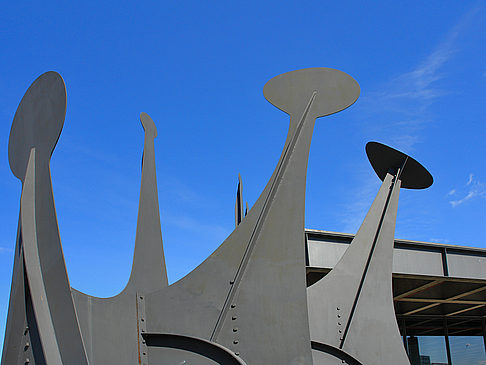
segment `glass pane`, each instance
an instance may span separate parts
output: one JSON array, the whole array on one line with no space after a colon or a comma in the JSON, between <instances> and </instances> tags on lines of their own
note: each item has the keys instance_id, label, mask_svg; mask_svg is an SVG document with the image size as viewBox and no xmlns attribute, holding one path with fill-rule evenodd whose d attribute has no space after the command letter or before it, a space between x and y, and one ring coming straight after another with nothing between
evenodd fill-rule
<instances>
[{"instance_id":1,"label":"glass pane","mask_svg":"<svg viewBox=\"0 0 486 365\"><path fill-rule=\"evenodd\" d=\"M449 336L452 361L453 365L481 365L486 364L486 355L485 353L483 337L479 336Z\"/></svg>"},{"instance_id":2,"label":"glass pane","mask_svg":"<svg viewBox=\"0 0 486 365\"><path fill-rule=\"evenodd\" d=\"M445 339L443 336L418 336L416 337L408 337L408 354L410 359L411 365L448 365L446 348Z\"/></svg>"}]
</instances>

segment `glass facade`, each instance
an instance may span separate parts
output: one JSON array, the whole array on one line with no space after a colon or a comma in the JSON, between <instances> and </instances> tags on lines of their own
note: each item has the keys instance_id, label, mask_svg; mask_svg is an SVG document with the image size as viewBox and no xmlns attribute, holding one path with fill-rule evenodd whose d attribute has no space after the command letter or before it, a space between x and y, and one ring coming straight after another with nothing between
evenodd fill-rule
<instances>
[{"instance_id":1,"label":"glass facade","mask_svg":"<svg viewBox=\"0 0 486 365\"><path fill-rule=\"evenodd\" d=\"M485 340L483 336L406 336L404 339L404 344L410 360L411 365L486 365L486 357ZM448 355L448 346L450 355Z\"/></svg>"},{"instance_id":2,"label":"glass facade","mask_svg":"<svg viewBox=\"0 0 486 365\"><path fill-rule=\"evenodd\" d=\"M457 365L482 365L486 364L486 356L483 338L478 336L449 336L450 349L451 349L452 364Z\"/></svg>"},{"instance_id":3,"label":"glass facade","mask_svg":"<svg viewBox=\"0 0 486 365\"><path fill-rule=\"evenodd\" d=\"M445 337L437 336L409 336L407 339L408 354L412 365L448 364L447 352L446 347Z\"/></svg>"}]
</instances>

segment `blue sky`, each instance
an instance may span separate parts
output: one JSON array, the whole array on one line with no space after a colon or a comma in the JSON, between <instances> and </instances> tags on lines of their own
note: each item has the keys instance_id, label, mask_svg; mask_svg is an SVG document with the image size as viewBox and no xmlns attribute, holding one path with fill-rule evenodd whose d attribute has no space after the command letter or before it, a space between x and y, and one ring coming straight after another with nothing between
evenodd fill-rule
<instances>
[{"instance_id":1,"label":"blue sky","mask_svg":"<svg viewBox=\"0 0 486 365\"><path fill-rule=\"evenodd\" d=\"M63 131L51 161L52 178L62 242L71 285L77 289L100 297L118 294L128 279L131 265L137 216L143 134L138 114L145 110L157 123L156 155L162 230L169 277L171 283L187 273L215 249L234 228L234 202L238 173L242 174L245 200L253 205L270 176L280 155L288 126L288 117L265 100L261 92L266 81L280 73L307 67L333 67L352 75L361 85L361 97L348 110L317 121L309 160L306 206L306 227L355 233L381 184L369 165L363 148L370 139L386 143L411 155L428 168L435 180L431 188L421 191L402 190L396 232L398 238L485 247L486 157L486 3L482 1L430 1L360 2L356 1L134 2L3 2L0 17L0 176L0 340L4 336L20 197L20 182L11 174L7 157L8 137L15 110L28 86L43 72L56 69L64 78L67 88L67 113Z\"/></svg>"}]
</instances>

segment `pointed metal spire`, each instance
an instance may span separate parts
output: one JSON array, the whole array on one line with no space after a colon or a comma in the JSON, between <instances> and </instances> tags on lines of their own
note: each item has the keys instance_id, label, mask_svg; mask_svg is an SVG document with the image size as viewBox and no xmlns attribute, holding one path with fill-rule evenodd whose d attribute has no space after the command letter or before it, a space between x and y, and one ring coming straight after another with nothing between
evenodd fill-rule
<instances>
[{"instance_id":1,"label":"pointed metal spire","mask_svg":"<svg viewBox=\"0 0 486 365\"><path fill-rule=\"evenodd\" d=\"M245 215L243 211L244 207L243 202L243 188L241 176L242 175L238 174L238 184L236 196L235 209L235 227L239 225L243 219Z\"/></svg>"},{"instance_id":2,"label":"pointed metal spire","mask_svg":"<svg viewBox=\"0 0 486 365\"><path fill-rule=\"evenodd\" d=\"M90 364L128 364L143 363L147 357L147 348L141 332L145 325L144 298L147 293L160 290L167 287L167 277L162 239L156 178L154 140L157 135L155 124L148 114L141 112L140 119L145 132L140 197L134 255L131 274L127 285L122 292L112 298L98 298L73 290L73 296L83 336L85 341Z\"/></svg>"},{"instance_id":3,"label":"pointed metal spire","mask_svg":"<svg viewBox=\"0 0 486 365\"><path fill-rule=\"evenodd\" d=\"M142 159L142 174L139 207L133 264L129 282L125 290L136 291L140 293L146 293L166 287L168 283L162 239L159 208L157 187L154 144L154 140L157 135L157 130L154 122L148 114L142 112L139 117L145 132L143 156Z\"/></svg>"},{"instance_id":4,"label":"pointed metal spire","mask_svg":"<svg viewBox=\"0 0 486 365\"><path fill-rule=\"evenodd\" d=\"M375 199L358 232L340 260L329 274L307 289L311 337L313 344L313 357L315 365L328 365L330 357L353 364L386 364L409 365L409 361L403 345L395 317L392 294L392 271L394 236L399 194L400 187L411 188L426 188L432 184L432 178L426 169L411 157L384 145L371 141L366 147L367 154L374 169L383 182Z\"/></svg>"}]
</instances>

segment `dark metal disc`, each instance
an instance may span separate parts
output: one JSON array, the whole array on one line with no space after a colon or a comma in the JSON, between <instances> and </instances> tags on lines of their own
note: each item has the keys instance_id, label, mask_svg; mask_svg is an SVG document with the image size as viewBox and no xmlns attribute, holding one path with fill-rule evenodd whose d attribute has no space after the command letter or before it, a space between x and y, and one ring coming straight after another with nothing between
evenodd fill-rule
<instances>
[{"instance_id":1,"label":"dark metal disc","mask_svg":"<svg viewBox=\"0 0 486 365\"><path fill-rule=\"evenodd\" d=\"M406 159L407 160L404 168L400 175L401 185L402 188L417 189L422 189L427 188L433 184L433 178L426 168L421 165L421 164L411 157L397 150L383 144L376 142L368 142L366 146L366 152L369 160L374 170L380 179L383 181L387 173L391 170L401 168Z\"/></svg>"}]
</instances>

